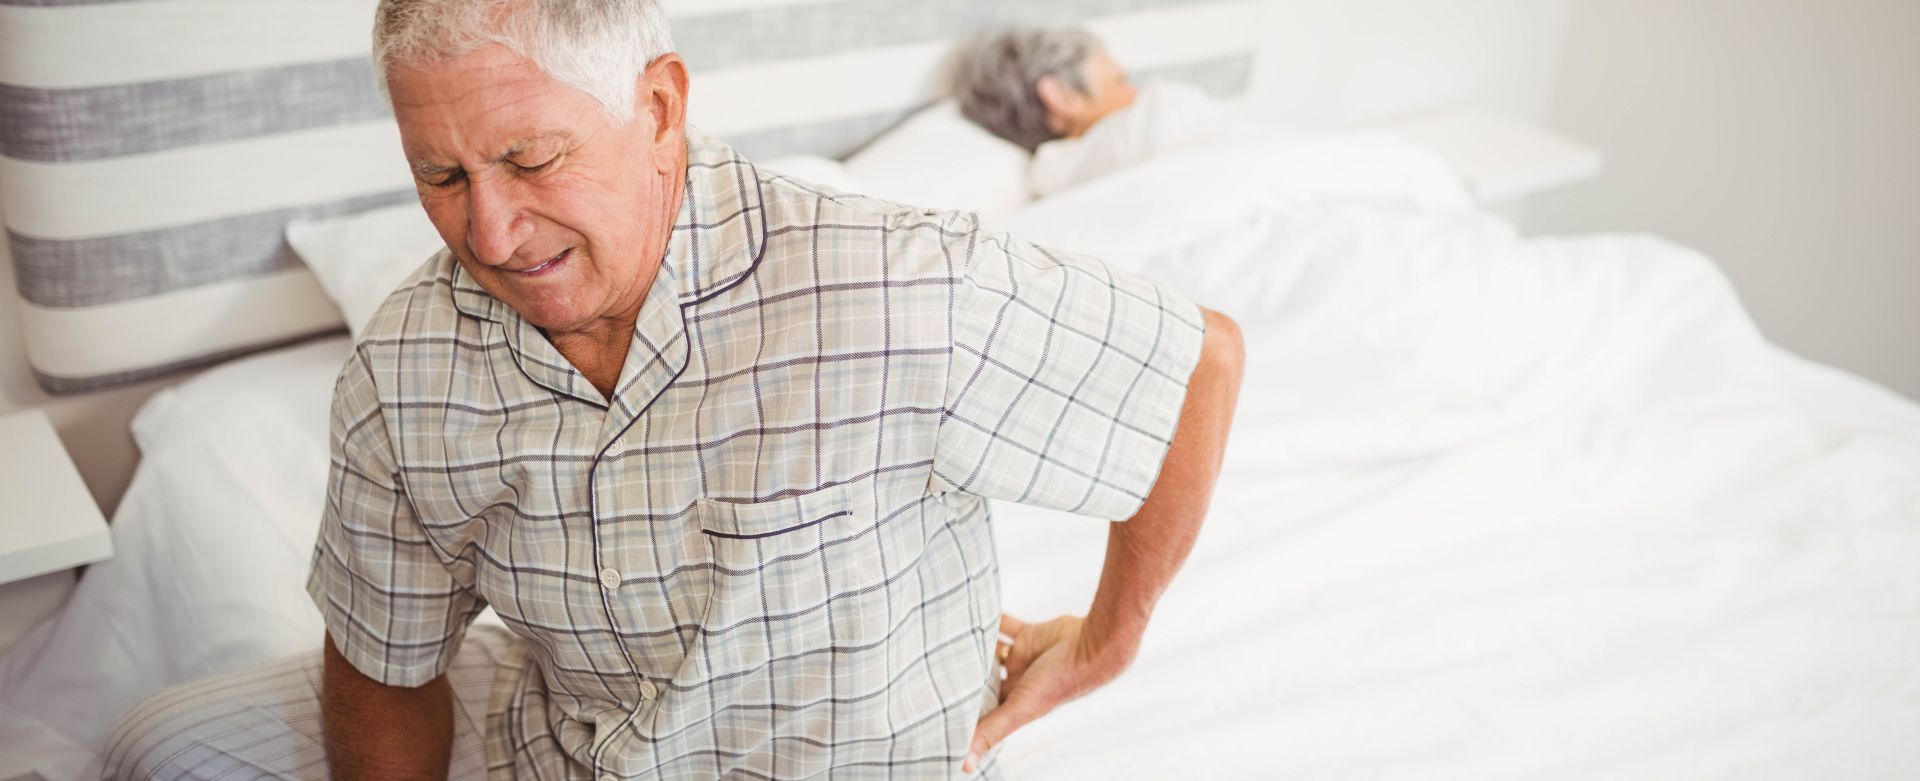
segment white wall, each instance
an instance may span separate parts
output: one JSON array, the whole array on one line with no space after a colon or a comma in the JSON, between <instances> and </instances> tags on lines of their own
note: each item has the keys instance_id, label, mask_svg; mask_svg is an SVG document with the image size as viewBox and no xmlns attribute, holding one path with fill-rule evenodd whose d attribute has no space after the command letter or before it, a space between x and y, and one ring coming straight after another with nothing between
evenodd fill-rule
<instances>
[{"instance_id":1,"label":"white wall","mask_svg":"<svg viewBox=\"0 0 1920 781\"><path fill-rule=\"evenodd\" d=\"M1499 110L1526 120L1545 118L1555 61L1571 0L1269 0L1267 37L1252 85L1257 106L1274 118L1330 124L1350 124L1466 104Z\"/></svg>"},{"instance_id":2,"label":"white wall","mask_svg":"<svg viewBox=\"0 0 1920 781\"><path fill-rule=\"evenodd\" d=\"M1605 150L1608 168L1598 180L1532 201L1522 224L1529 234L1629 230L1655 233L1706 252L1726 271L1767 337L1803 355L1852 371L1920 400L1920 2L1906 0L1575 0L1553 85L1549 125Z\"/></svg>"}]
</instances>

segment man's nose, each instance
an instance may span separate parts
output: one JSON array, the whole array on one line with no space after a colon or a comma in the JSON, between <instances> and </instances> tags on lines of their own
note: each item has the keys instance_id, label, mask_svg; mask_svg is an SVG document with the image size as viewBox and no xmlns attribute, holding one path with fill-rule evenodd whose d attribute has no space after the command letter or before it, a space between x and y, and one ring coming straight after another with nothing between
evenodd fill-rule
<instances>
[{"instance_id":1,"label":"man's nose","mask_svg":"<svg viewBox=\"0 0 1920 781\"><path fill-rule=\"evenodd\" d=\"M512 181L501 181L491 177L476 177L469 180L468 195L469 215L467 241L470 250L481 263L491 266L505 265L511 261L517 251L531 235L533 225L521 210Z\"/></svg>"}]
</instances>

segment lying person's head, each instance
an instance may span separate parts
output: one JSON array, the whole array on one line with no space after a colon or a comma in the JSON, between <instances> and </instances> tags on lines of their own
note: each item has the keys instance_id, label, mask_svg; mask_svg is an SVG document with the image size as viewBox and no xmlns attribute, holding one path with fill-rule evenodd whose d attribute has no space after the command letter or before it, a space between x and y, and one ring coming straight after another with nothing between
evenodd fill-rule
<instances>
[{"instance_id":1,"label":"lying person's head","mask_svg":"<svg viewBox=\"0 0 1920 781\"><path fill-rule=\"evenodd\" d=\"M962 114L988 130L1030 151L1050 139L1080 136L1098 120L1131 104L1136 93L1123 71L1089 32L1073 29L1023 29L988 35L971 45L963 54L955 70L954 92Z\"/></svg>"}]
</instances>

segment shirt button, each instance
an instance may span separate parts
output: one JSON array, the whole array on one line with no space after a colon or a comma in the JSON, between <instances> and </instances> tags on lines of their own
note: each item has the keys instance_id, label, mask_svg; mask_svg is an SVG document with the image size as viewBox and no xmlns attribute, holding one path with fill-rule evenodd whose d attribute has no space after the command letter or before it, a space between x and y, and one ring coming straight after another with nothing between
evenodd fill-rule
<instances>
[{"instance_id":1,"label":"shirt button","mask_svg":"<svg viewBox=\"0 0 1920 781\"><path fill-rule=\"evenodd\" d=\"M639 685L639 691L643 700L653 700L657 698L659 693L658 686L652 681L648 679L642 679Z\"/></svg>"},{"instance_id":2,"label":"shirt button","mask_svg":"<svg viewBox=\"0 0 1920 781\"><path fill-rule=\"evenodd\" d=\"M617 590L621 583L622 577L620 572L613 568L605 568L599 574L600 582L608 591Z\"/></svg>"}]
</instances>

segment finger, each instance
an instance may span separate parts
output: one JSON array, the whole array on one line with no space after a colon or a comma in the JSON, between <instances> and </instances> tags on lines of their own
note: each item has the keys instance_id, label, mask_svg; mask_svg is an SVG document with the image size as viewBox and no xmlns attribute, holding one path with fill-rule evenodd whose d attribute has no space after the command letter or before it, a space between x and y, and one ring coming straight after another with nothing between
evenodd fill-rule
<instances>
[{"instance_id":1,"label":"finger","mask_svg":"<svg viewBox=\"0 0 1920 781\"><path fill-rule=\"evenodd\" d=\"M1018 638L1019 634L1027 628L1028 624L1020 619L1008 613L1002 613L999 626L1000 633L1010 638Z\"/></svg>"},{"instance_id":2,"label":"finger","mask_svg":"<svg viewBox=\"0 0 1920 781\"><path fill-rule=\"evenodd\" d=\"M999 692L1004 693L1013 691L1019 684L1022 676L1009 673L1000 681Z\"/></svg>"},{"instance_id":3,"label":"finger","mask_svg":"<svg viewBox=\"0 0 1920 781\"><path fill-rule=\"evenodd\" d=\"M1009 680L1017 679L1052 648L1057 641L1057 637L1047 632L1045 625L1028 627L1034 631L1027 631L1023 638L1008 644L1008 651L1001 660L1001 665L1005 670Z\"/></svg>"},{"instance_id":4,"label":"finger","mask_svg":"<svg viewBox=\"0 0 1920 781\"><path fill-rule=\"evenodd\" d=\"M1004 670L1009 681L1017 679L1024 674L1045 649L1030 641L1023 645L1009 645L1008 651L1000 661L1001 666Z\"/></svg>"},{"instance_id":5,"label":"finger","mask_svg":"<svg viewBox=\"0 0 1920 781\"><path fill-rule=\"evenodd\" d=\"M1050 707L1035 694L1026 690L1014 688L1002 690L1008 692L1002 702L979 721L976 726L968 755L962 767L963 771L970 773L977 769L980 759L1014 731L1043 715Z\"/></svg>"}]
</instances>

